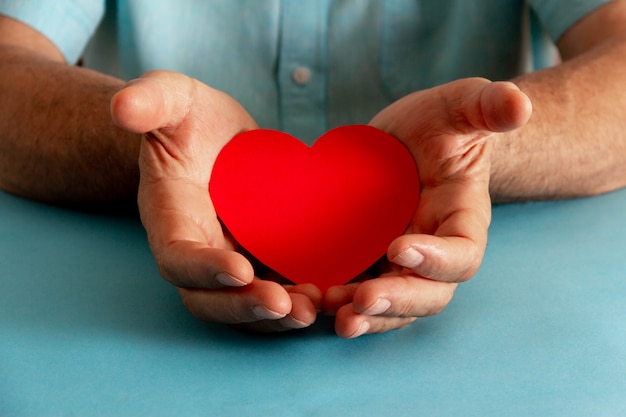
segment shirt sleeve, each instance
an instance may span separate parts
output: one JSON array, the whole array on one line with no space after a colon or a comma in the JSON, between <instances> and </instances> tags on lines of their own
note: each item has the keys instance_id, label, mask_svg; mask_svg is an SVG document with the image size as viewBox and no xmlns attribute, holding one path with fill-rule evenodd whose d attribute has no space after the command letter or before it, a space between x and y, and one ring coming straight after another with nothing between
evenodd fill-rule
<instances>
[{"instance_id":1,"label":"shirt sleeve","mask_svg":"<svg viewBox=\"0 0 626 417\"><path fill-rule=\"evenodd\" d=\"M61 51L69 63L77 62L89 40L95 31L104 13L104 0L43 0L35 1L13 0L0 0L0 14L8 16L29 25L49 38Z\"/></svg>"},{"instance_id":2,"label":"shirt sleeve","mask_svg":"<svg viewBox=\"0 0 626 417\"><path fill-rule=\"evenodd\" d=\"M611 0L529 0L529 3L539 18L552 40L556 42L566 31L581 19L600 6Z\"/></svg>"}]
</instances>

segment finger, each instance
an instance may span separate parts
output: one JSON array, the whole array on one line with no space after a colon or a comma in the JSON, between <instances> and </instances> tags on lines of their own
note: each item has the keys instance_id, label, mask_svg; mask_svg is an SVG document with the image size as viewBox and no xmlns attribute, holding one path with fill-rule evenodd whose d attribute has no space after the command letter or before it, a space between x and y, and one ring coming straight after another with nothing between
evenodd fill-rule
<instances>
[{"instance_id":1,"label":"finger","mask_svg":"<svg viewBox=\"0 0 626 417\"><path fill-rule=\"evenodd\" d=\"M304 296L311 302L315 312L319 312L322 310L323 296L322 292L316 285L312 284L300 284L302 285L288 286L285 287L288 293L294 295L296 294Z\"/></svg>"},{"instance_id":2,"label":"finger","mask_svg":"<svg viewBox=\"0 0 626 417\"><path fill-rule=\"evenodd\" d=\"M183 150L194 150L203 154L207 151L201 145L206 143L209 150L217 151L229 140L239 132L256 128L256 124L252 118L238 102L228 95L182 74L168 71L154 71L144 74L139 78L131 81L111 99L111 112L114 122L123 129L137 133L152 133L151 137L157 140L170 155L176 156ZM200 142L196 136L202 136ZM217 153L210 155L214 159Z\"/></svg>"},{"instance_id":3,"label":"finger","mask_svg":"<svg viewBox=\"0 0 626 417\"><path fill-rule=\"evenodd\" d=\"M291 312L281 319L275 320L262 320L254 322L244 323L236 327L245 330L264 333L275 332L280 332L297 329L302 329L310 326L316 321L317 313L314 304L310 298L303 294L295 293L290 293L292 304L292 308Z\"/></svg>"},{"instance_id":4,"label":"finger","mask_svg":"<svg viewBox=\"0 0 626 417\"><path fill-rule=\"evenodd\" d=\"M126 130L137 133L144 133L170 126L178 126L189 112L193 102L192 98L194 94L195 82L192 78L177 73L166 71L154 71L144 74L139 78L131 81L111 99L111 113L116 124Z\"/></svg>"},{"instance_id":5,"label":"finger","mask_svg":"<svg viewBox=\"0 0 626 417\"><path fill-rule=\"evenodd\" d=\"M208 195L206 188L184 183L179 183L169 186L146 186L139 189L139 202L141 219L146 229L148 240L161 274L169 281L178 287L201 288L218 288L225 285L244 285L252 281L254 275L252 267L245 257L240 254L232 252L235 248L230 240L224 235Z\"/></svg>"},{"instance_id":6,"label":"finger","mask_svg":"<svg viewBox=\"0 0 626 417\"><path fill-rule=\"evenodd\" d=\"M441 237L423 234L417 235L403 235L393 241L388 250L388 255L391 262L406 268L418 276L434 280L446 282L463 282L469 280L478 270L482 262L484 251L484 244L479 244L469 238L456 236L447 236Z\"/></svg>"},{"instance_id":7,"label":"finger","mask_svg":"<svg viewBox=\"0 0 626 417\"><path fill-rule=\"evenodd\" d=\"M532 113L532 104L529 98L513 82L495 82L485 86L480 95L480 109L473 116L479 121L474 123L479 127L482 119L486 128L493 132L505 132L517 129L527 123Z\"/></svg>"},{"instance_id":8,"label":"finger","mask_svg":"<svg viewBox=\"0 0 626 417\"><path fill-rule=\"evenodd\" d=\"M451 183L425 190L422 194L420 208L417 212L408 233L394 240L388 248L387 256L392 263L409 269L418 276L447 282L464 282L476 273L482 262L487 243L488 230L491 219L491 208L487 185L451 182Z\"/></svg>"},{"instance_id":9,"label":"finger","mask_svg":"<svg viewBox=\"0 0 626 417\"><path fill-rule=\"evenodd\" d=\"M352 303L354 312L368 316L377 316L411 318L431 316L440 313L451 301L458 284L437 281L411 276L389 276L375 279L362 283L355 292Z\"/></svg>"},{"instance_id":10,"label":"finger","mask_svg":"<svg viewBox=\"0 0 626 417\"><path fill-rule=\"evenodd\" d=\"M313 303L314 307L317 312L321 311L322 307L323 294L317 286L313 284L301 284L295 285L284 277L273 270L268 270L268 271L259 276L264 280L269 280L280 284L291 294L300 294L305 296Z\"/></svg>"},{"instance_id":11,"label":"finger","mask_svg":"<svg viewBox=\"0 0 626 417\"><path fill-rule=\"evenodd\" d=\"M471 146L494 132L503 132L522 127L529 119L532 111L531 101L512 82L492 82L479 78L470 78L456 81L427 90L420 91L409 95L397 101L383 110L372 119L370 124L377 127L410 144L433 138L447 137L455 140L450 140L448 146L436 150L436 154L427 156L432 159L440 159L448 156L446 150L460 155L467 146ZM467 142L465 147L459 145L459 141Z\"/></svg>"},{"instance_id":12,"label":"finger","mask_svg":"<svg viewBox=\"0 0 626 417\"><path fill-rule=\"evenodd\" d=\"M292 308L289 314L284 318L279 321L281 325L287 329L296 329L308 327L316 321L318 309L317 306L321 300L321 294L313 294L315 298L320 298L317 300L312 300L307 293L308 289L304 288L296 289L297 290L287 288L287 290L291 298L292 304Z\"/></svg>"},{"instance_id":13,"label":"finger","mask_svg":"<svg viewBox=\"0 0 626 417\"><path fill-rule=\"evenodd\" d=\"M338 336L345 338L354 338L366 334L370 334L381 333L406 327L417 319L413 317L386 317L368 316L360 314L354 311L352 304L347 304L338 310L335 320L335 331Z\"/></svg>"},{"instance_id":14,"label":"finger","mask_svg":"<svg viewBox=\"0 0 626 417\"><path fill-rule=\"evenodd\" d=\"M146 229L151 246L155 251L159 251L175 242L187 240L191 241L206 242L207 246L234 249L232 242L225 235L220 224L205 184L196 184L188 182L163 180L153 184L142 178L142 185L138 192L138 204L140 209L141 219Z\"/></svg>"},{"instance_id":15,"label":"finger","mask_svg":"<svg viewBox=\"0 0 626 417\"><path fill-rule=\"evenodd\" d=\"M164 249L153 251L162 276L177 287L213 289L227 287L240 287L250 284L254 278L253 268L244 256L231 250L207 247L204 243L189 241L178 241L172 243Z\"/></svg>"},{"instance_id":16,"label":"finger","mask_svg":"<svg viewBox=\"0 0 626 417\"><path fill-rule=\"evenodd\" d=\"M221 289L213 290L180 288L179 292L186 308L196 317L204 321L235 324L255 322L263 320L279 320L288 315L292 309L291 297L283 287L273 282L256 279L248 285L240 288Z\"/></svg>"},{"instance_id":17,"label":"finger","mask_svg":"<svg viewBox=\"0 0 626 417\"><path fill-rule=\"evenodd\" d=\"M453 129L446 132L451 135L467 135L474 136L477 132L486 135L491 133L512 131L522 126L529 120L532 110L532 106L529 98L512 82L491 82L487 80L478 78L472 78L450 83L442 86L439 95L441 101L438 109L433 106L432 111L440 111L447 115L445 123Z\"/></svg>"},{"instance_id":18,"label":"finger","mask_svg":"<svg viewBox=\"0 0 626 417\"><path fill-rule=\"evenodd\" d=\"M358 285L358 283L351 283L346 285L341 285L330 287L326 292L324 296L322 310L325 314L334 315L343 306L352 302L352 299Z\"/></svg>"}]
</instances>

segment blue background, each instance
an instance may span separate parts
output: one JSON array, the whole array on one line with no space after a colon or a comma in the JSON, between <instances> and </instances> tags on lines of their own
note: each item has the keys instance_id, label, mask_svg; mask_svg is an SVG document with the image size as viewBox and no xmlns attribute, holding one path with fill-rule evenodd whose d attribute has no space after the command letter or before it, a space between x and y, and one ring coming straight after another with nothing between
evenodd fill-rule
<instances>
[{"instance_id":1,"label":"blue background","mask_svg":"<svg viewBox=\"0 0 626 417\"><path fill-rule=\"evenodd\" d=\"M621 416L626 415L626 271L626 190L594 198L556 202L496 206L484 266L470 282L461 285L448 309L436 317L421 319L407 329L345 341L333 335L332 320L324 317L310 329L281 335L249 335L221 325L203 323L191 317L183 307L174 288L159 278L139 220L61 209L0 194L0 416L243 416L247 415L296 416L457 416Z\"/></svg>"}]
</instances>

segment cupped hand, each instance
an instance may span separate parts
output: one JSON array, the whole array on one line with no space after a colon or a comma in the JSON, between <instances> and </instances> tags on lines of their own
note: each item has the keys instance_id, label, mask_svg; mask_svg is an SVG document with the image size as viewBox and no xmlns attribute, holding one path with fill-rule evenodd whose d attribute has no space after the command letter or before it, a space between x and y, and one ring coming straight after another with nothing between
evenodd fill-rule
<instances>
[{"instance_id":1,"label":"cupped hand","mask_svg":"<svg viewBox=\"0 0 626 417\"><path fill-rule=\"evenodd\" d=\"M238 252L235 242L223 229L218 219L208 192L208 186L214 162L222 147L237 133L256 128L254 120L233 98L196 80L177 73L156 70L130 82L113 97L111 104L112 117L117 125L128 131L143 134L139 159L140 175L138 202L142 222L146 230L151 249L163 277L176 286L187 309L195 316L206 321L235 324L261 331L275 331L305 327L313 323L321 306L321 294L315 286L307 285L286 287L272 281L258 279L248 259Z\"/></svg>"},{"instance_id":2,"label":"cupped hand","mask_svg":"<svg viewBox=\"0 0 626 417\"><path fill-rule=\"evenodd\" d=\"M486 247L488 230L491 219L491 202L489 194L490 156L491 141L496 134L521 128L529 119L532 111L529 98L510 82L493 82L472 77L408 95L385 108L371 120L370 124L391 134L403 142L414 156L420 177L421 192L419 205L406 234L393 241L388 249L386 264L378 277L328 289L324 301L324 311L336 315L335 330L341 337L355 337L363 334L383 332L403 327L420 317L436 314L443 310L451 300L458 284L471 278L479 269Z\"/></svg>"}]
</instances>

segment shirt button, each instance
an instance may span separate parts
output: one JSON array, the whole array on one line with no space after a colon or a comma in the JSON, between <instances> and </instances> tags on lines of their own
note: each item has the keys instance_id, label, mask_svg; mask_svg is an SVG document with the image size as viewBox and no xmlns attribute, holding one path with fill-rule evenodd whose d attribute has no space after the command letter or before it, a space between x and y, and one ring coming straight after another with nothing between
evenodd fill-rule
<instances>
[{"instance_id":1,"label":"shirt button","mask_svg":"<svg viewBox=\"0 0 626 417\"><path fill-rule=\"evenodd\" d=\"M312 75L310 69L306 67L297 67L292 73L292 79L295 84L299 85L303 85L307 84L310 80Z\"/></svg>"}]
</instances>

